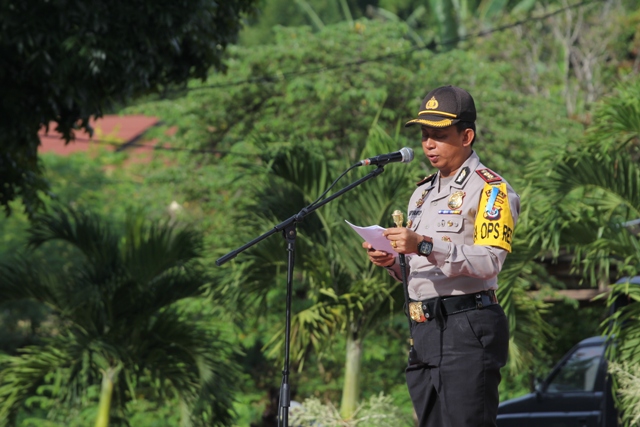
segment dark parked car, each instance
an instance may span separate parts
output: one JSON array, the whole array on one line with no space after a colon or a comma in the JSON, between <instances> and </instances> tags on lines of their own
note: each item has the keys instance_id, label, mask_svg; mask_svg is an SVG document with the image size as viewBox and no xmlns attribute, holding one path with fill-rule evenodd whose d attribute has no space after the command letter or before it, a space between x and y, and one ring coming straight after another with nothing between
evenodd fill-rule
<instances>
[{"instance_id":1,"label":"dark parked car","mask_svg":"<svg viewBox=\"0 0 640 427\"><path fill-rule=\"evenodd\" d=\"M599 336L584 339L570 350L553 369L546 379L539 384L534 392L521 397L503 402L499 405L497 427L617 427L617 414L613 402L610 379L607 373L607 364L604 355L607 344L604 337ZM620 308L633 302L627 295L619 295L610 308L610 315ZM629 283L640 286L640 276L620 278L616 283Z\"/></svg>"},{"instance_id":2,"label":"dark parked car","mask_svg":"<svg viewBox=\"0 0 640 427\"><path fill-rule=\"evenodd\" d=\"M502 402L498 410L498 427L617 427L616 414L611 394L611 385L606 374L605 337L592 337L582 341L569 351L554 368L546 379L536 387L536 391L521 397Z\"/></svg>"}]
</instances>

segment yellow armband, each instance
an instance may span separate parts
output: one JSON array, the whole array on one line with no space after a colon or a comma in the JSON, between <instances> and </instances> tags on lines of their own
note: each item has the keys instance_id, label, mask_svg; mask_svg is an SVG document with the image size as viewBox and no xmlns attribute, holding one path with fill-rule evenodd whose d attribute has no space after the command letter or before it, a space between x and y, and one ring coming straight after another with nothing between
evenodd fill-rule
<instances>
[{"instance_id":1,"label":"yellow armband","mask_svg":"<svg viewBox=\"0 0 640 427\"><path fill-rule=\"evenodd\" d=\"M514 228L514 224L508 197L506 183L503 182L499 184L493 185L485 183L481 196L477 214L474 226L474 244L479 245L492 246L501 248L511 252L511 245Z\"/></svg>"}]
</instances>

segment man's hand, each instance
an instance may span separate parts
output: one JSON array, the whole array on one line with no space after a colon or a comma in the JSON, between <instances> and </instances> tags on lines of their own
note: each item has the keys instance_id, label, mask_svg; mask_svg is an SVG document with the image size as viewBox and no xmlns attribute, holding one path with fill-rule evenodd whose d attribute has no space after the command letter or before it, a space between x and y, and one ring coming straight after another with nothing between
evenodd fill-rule
<instances>
[{"instance_id":1,"label":"man's hand","mask_svg":"<svg viewBox=\"0 0 640 427\"><path fill-rule=\"evenodd\" d=\"M396 251L401 254L412 254L416 253L418 244L423 240L423 236L407 228L393 227L384 231L383 235L389 240Z\"/></svg>"},{"instance_id":2,"label":"man's hand","mask_svg":"<svg viewBox=\"0 0 640 427\"><path fill-rule=\"evenodd\" d=\"M363 242L362 247L367 249L367 253L371 262L377 266L384 267L391 267L395 262L395 256L386 252L377 250L373 248L371 244L367 242Z\"/></svg>"}]
</instances>

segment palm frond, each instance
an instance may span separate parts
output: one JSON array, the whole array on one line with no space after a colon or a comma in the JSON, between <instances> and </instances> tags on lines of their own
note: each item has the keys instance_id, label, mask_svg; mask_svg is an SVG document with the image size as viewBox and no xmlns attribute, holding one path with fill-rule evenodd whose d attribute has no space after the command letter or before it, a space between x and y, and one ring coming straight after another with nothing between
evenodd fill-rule
<instances>
[{"instance_id":1,"label":"palm frond","mask_svg":"<svg viewBox=\"0 0 640 427\"><path fill-rule=\"evenodd\" d=\"M22 256L18 256L11 264L0 264L0 298L4 301L12 301L24 299L33 299L57 306L58 299L52 290L43 279L39 266L33 266L29 260Z\"/></svg>"},{"instance_id":2,"label":"palm frond","mask_svg":"<svg viewBox=\"0 0 640 427\"><path fill-rule=\"evenodd\" d=\"M178 268L199 257L202 246L201 236L191 230L185 229L177 230L167 224L147 224L135 218L127 220L125 238L122 249L124 266L133 280L138 283L149 283L164 272L173 268Z\"/></svg>"},{"instance_id":3,"label":"palm frond","mask_svg":"<svg viewBox=\"0 0 640 427\"><path fill-rule=\"evenodd\" d=\"M545 176L536 178L529 202L536 219L530 222L527 233L531 243L557 256L562 248L576 255L575 264L593 283L609 278L614 267L621 270L638 265L636 254L637 238L624 226L625 222L640 217L640 167L628 154L621 151L602 152L596 147L589 146L576 152L568 152L558 160L547 165L549 171Z\"/></svg>"},{"instance_id":4,"label":"palm frond","mask_svg":"<svg viewBox=\"0 0 640 427\"><path fill-rule=\"evenodd\" d=\"M54 208L53 213L40 215L36 217L29 231L29 244L34 247L38 247L49 241L56 240L66 241L81 251L93 265L105 265L112 268L117 262L118 246L118 240L109 227L93 215L76 211L71 209Z\"/></svg>"},{"instance_id":5,"label":"palm frond","mask_svg":"<svg viewBox=\"0 0 640 427\"><path fill-rule=\"evenodd\" d=\"M145 368L151 376L151 380L169 384L175 394L180 396L191 407L195 408L194 413L202 423L202 413L215 414L213 425L223 425L231 419L231 391L235 389L238 370L232 361L237 357L231 345L221 338L220 334L203 324L188 321L185 315L175 310L166 310L159 314L141 339L134 353L142 355Z\"/></svg>"},{"instance_id":6,"label":"palm frond","mask_svg":"<svg viewBox=\"0 0 640 427\"><path fill-rule=\"evenodd\" d=\"M608 152L612 150L624 150L632 144L637 145L640 141L640 83L637 79L618 86L616 91L597 105L593 114L593 124L588 130L586 135L590 144L594 146L599 146L602 152Z\"/></svg>"},{"instance_id":7,"label":"palm frond","mask_svg":"<svg viewBox=\"0 0 640 427\"><path fill-rule=\"evenodd\" d=\"M15 421L18 412L22 407L27 398L35 394L37 388L44 383L48 374L53 370L68 366L72 357L64 346L59 347L50 345L45 347L29 347L22 349L18 356L0 355L0 426L12 425Z\"/></svg>"},{"instance_id":8,"label":"palm frond","mask_svg":"<svg viewBox=\"0 0 640 427\"><path fill-rule=\"evenodd\" d=\"M598 206L610 208L604 214L611 215L611 209L627 208L622 213L637 219L640 214L640 167L627 154L620 152L611 153L601 158L596 158L590 150L584 153L572 154L565 157L562 162L554 167L552 172L544 181L544 187L553 198L552 201L562 203L566 197L574 191L583 190L597 191L595 196L587 202L597 202ZM581 194L583 198L591 193Z\"/></svg>"},{"instance_id":9,"label":"palm frond","mask_svg":"<svg viewBox=\"0 0 640 427\"><path fill-rule=\"evenodd\" d=\"M344 328L343 306L339 304L333 304L329 302L320 302L293 315L291 321L290 347L292 362L298 365L299 370L303 369L305 359L311 349L321 355L329 345L328 338L332 338ZM264 347L269 357L274 358L283 352L284 344L284 327L280 325Z\"/></svg>"}]
</instances>

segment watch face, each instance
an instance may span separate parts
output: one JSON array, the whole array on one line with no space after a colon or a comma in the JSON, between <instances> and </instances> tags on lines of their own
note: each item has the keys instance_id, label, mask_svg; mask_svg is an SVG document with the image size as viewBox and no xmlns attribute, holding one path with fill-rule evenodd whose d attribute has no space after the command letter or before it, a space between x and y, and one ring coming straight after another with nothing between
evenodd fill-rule
<instances>
[{"instance_id":1,"label":"watch face","mask_svg":"<svg viewBox=\"0 0 640 427\"><path fill-rule=\"evenodd\" d=\"M425 240L420 243L420 244L418 248L418 252L422 255L428 256L431 253L432 249L432 243Z\"/></svg>"}]
</instances>

